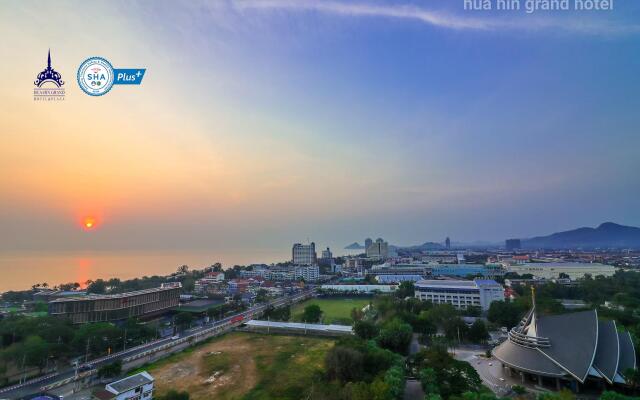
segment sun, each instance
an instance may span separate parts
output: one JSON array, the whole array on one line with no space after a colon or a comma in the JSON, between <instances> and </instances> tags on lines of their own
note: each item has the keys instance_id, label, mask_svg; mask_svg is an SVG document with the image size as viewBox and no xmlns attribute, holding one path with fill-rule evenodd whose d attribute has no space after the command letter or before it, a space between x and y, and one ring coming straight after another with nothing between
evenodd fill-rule
<instances>
[{"instance_id":1,"label":"sun","mask_svg":"<svg viewBox=\"0 0 640 400\"><path fill-rule=\"evenodd\" d=\"M94 228L96 224L95 219L91 217L85 217L83 220L83 225L86 230L89 230Z\"/></svg>"}]
</instances>

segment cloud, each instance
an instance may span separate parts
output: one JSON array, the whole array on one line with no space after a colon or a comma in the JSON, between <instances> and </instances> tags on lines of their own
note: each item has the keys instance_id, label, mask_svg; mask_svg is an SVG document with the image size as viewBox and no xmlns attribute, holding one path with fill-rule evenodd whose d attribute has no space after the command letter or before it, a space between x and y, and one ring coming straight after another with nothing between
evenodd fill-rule
<instances>
[{"instance_id":1,"label":"cloud","mask_svg":"<svg viewBox=\"0 0 640 400\"><path fill-rule=\"evenodd\" d=\"M554 29L577 33L597 35L623 34L640 33L640 25L630 25L604 19L585 18L571 17L553 17L548 14L543 16L517 14L510 16L475 17L437 11L406 4L383 5L335 1L309 0L236 0L234 4L238 10L272 10L313 11L350 17L375 17L412 20L436 27L457 30L466 30L489 31L502 29L523 30L531 30Z\"/></svg>"}]
</instances>

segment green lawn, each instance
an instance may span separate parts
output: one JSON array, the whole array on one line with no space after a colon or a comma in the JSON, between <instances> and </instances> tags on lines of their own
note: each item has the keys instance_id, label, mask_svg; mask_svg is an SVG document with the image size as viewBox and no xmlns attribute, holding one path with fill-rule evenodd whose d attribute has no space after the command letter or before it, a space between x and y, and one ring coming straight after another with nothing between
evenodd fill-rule
<instances>
[{"instance_id":1,"label":"green lawn","mask_svg":"<svg viewBox=\"0 0 640 400\"><path fill-rule=\"evenodd\" d=\"M312 304L317 304L321 309L323 313L322 320L323 323L327 323L346 324L350 325L352 323L351 314L351 309L356 308L361 309L367 305L372 300L368 298L322 298L320 299L311 299L304 302L296 304L291 310L292 316L294 321L301 321L302 314L305 307Z\"/></svg>"}]
</instances>

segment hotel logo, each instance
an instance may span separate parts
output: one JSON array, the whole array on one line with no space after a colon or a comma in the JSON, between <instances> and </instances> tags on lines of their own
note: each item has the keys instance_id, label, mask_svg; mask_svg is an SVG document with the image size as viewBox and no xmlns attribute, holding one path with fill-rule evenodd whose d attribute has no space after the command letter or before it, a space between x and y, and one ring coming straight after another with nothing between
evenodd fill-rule
<instances>
[{"instance_id":1,"label":"hotel logo","mask_svg":"<svg viewBox=\"0 0 640 400\"><path fill-rule=\"evenodd\" d=\"M50 51L48 51L47 66L43 71L38 74L34 84L36 87L34 89L34 101L57 101L64 100L65 96L65 89L63 86L65 82L62 79L61 74L54 70L52 67Z\"/></svg>"}]
</instances>

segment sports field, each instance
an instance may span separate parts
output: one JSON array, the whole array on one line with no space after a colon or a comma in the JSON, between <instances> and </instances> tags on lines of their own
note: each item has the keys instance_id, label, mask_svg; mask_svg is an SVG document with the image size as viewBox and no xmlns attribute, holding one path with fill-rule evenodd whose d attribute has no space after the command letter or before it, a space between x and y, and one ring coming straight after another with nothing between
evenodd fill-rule
<instances>
[{"instance_id":1,"label":"sports field","mask_svg":"<svg viewBox=\"0 0 640 400\"><path fill-rule=\"evenodd\" d=\"M356 308L361 309L367 305L373 299L365 298L317 298L308 300L302 303L298 303L292 308L291 313L294 321L301 321L304 308L309 305L316 304L320 307L323 313L321 322L329 324L333 323L338 324L344 324L351 325L352 321L351 314L351 309Z\"/></svg>"},{"instance_id":2,"label":"sports field","mask_svg":"<svg viewBox=\"0 0 640 400\"><path fill-rule=\"evenodd\" d=\"M189 392L191 400L208 399L297 399L305 398L323 372L325 355L335 342L331 339L276 335L264 335L244 333L231 333L164 359L145 367L155 378L155 396L161 396L171 389Z\"/></svg>"}]
</instances>

